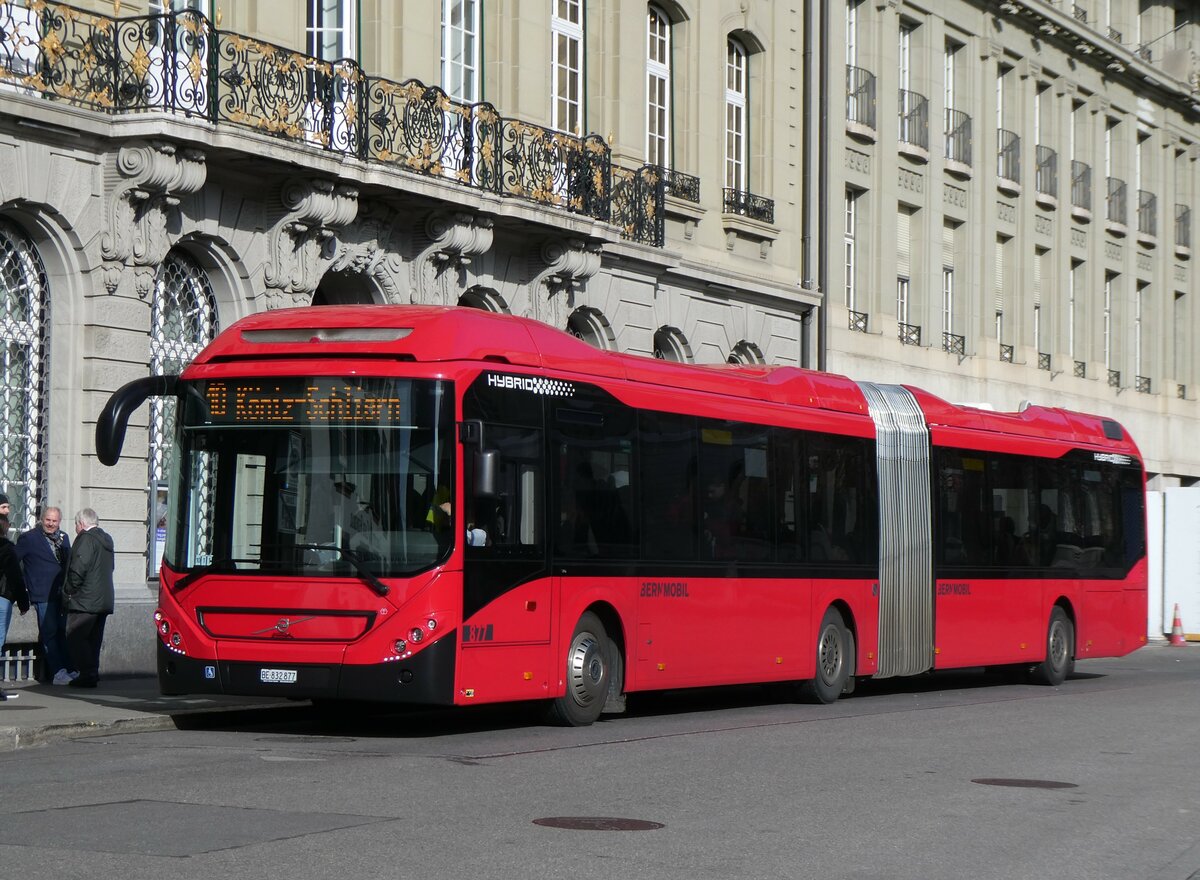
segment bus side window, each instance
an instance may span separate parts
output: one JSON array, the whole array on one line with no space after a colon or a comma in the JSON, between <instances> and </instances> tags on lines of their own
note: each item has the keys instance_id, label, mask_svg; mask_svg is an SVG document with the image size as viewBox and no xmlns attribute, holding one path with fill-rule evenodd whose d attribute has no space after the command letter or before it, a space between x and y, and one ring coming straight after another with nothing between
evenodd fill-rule
<instances>
[{"instance_id":1,"label":"bus side window","mask_svg":"<svg viewBox=\"0 0 1200 880\"><path fill-rule=\"evenodd\" d=\"M693 417L643 411L639 416L640 444L639 478L636 482L640 489L642 529L642 557L647 560L665 559L690 560L697 558L698 534L698 500L696 446L696 421Z\"/></svg>"},{"instance_id":2,"label":"bus side window","mask_svg":"<svg viewBox=\"0 0 1200 880\"><path fill-rule=\"evenodd\" d=\"M466 516L456 520L461 533L469 548L489 548L524 555L543 544L542 494L544 490L542 431L536 428L494 425L487 425L484 434L487 446L498 453L496 489L494 496L483 498L472 497L472 485L469 481L466 486L468 509Z\"/></svg>"}]
</instances>

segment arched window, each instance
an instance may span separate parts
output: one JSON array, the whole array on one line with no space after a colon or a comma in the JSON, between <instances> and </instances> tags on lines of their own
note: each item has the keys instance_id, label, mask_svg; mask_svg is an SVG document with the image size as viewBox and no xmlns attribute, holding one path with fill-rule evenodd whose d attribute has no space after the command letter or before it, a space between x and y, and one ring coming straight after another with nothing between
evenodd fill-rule
<instances>
[{"instance_id":1,"label":"arched window","mask_svg":"<svg viewBox=\"0 0 1200 880\"><path fill-rule=\"evenodd\" d=\"M8 495L12 508L11 521L22 528L36 527L38 505L45 497L45 451L47 446L46 389L49 316L48 282L44 266L31 241L14 225L0 219L0 340L3 344L3 372L0 376L0 491Z\"/></svg>"},{"instance_id":2,"label":"arched window","mask_svg":"<svg viewBox=\"0 0 1200 880\"><path fill-rule=\"evenodd\" d=\"M725 162L725 187L737 191L748 191L748 122L749 100L749 58L746 48L737 39L729 38L727 42L725 101L726 129Z\"/></svg>"},{"instance_id":3,"label":"arched window","mask_svg":"<svg viewBox=\"0 0 1200 880\"><path fill-rule=\"evenodd\" d=\"M615 350L615 336L608 321L603 314L597 309L590 307L580 306L569 316L566 331L596 348L603 350Z\"/></svg>"},{"instance_id":4,"label":"arched window","mask_svg":"<svg viewBox=\"0 0 1200 880\"><path fill-rule=\"evenodd\" d=\"M655 358L678 363L688 363L692 361L692 354L689 344L681 331L674 327L664 326L655 332L653 340L654 346L653 353Z\"/></svg>"},{"instance_id":5,"label":"arched window","mask_svg":"<svg viewBox=\"0 0 1200 880\"><path fill-rule=\"evenodd\" d=\"M727 363L744 365L765 364L765 358L761 350L755 343L745 340L740 340L732 349L727 359Z\"/></svg>"},{"instance_id":6,"label":"arched window","mask_svg":"<svg viewBox=\"0 0 1200 880\"><path fill-rule=\"evenodd\" d=\"M178 374L214 337L218 331L215 297L206 273L195 261L180 252L170 252L157 272L151 309L150 370L152 375ZM165 533L159 530L165 528L167 475L170 469L176 402L167 398L152 398L150 426L150 482L152 494L151 541L152 552L150 558L151 575L157 574Z\"/></svg>"},{"instance_id":7,"label":"arched window","mask_svg":"<svg viewBox=\"0 0 1200 880\"><path fill-rule=\"evenodd\" d=\"M672 90L671 73L671 22L664 10L653 4L649 4L647 19L647 54L646 67L647 99L646 162L670 169L672 165L670 137L672 124L671 95Z\"/></svg>"}]
</instances>

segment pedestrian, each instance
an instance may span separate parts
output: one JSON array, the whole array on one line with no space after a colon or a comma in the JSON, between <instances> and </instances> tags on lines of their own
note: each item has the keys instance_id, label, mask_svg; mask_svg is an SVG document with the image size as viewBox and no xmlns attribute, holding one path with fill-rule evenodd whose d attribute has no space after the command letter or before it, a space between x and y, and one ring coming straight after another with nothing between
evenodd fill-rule
<instances>
[{"instance_id":1,"label":"pedestrian","mask_svg":"<svg viewBox=\"0 0 1200 880\"><path fill-rule=\"evenodd\" d=\"M61 508L51 506L44 508L37 528L24 532L16 541L16 552L21 564L30 602L37 614L42 661L42 681L58 685L67 685L72 679L65 639L65 613L62 606L61 593L70 546L69 538L59 527L61 520Z\"/></svg>"},{"instance_id":2,"label":"pedestrian","mask_svg":"<svg viewBox=\"0 0 1200 880\"><path fill-rule=\"evenodd\" d=\"M115 558L113 539L100 527L96 512L90 508L83 508L75 516L76 541L70 553L63 590L67 619L66 631L68 648L74 665L80 674L68 683L73 687L95 688L99 678L99 662L106 620L114 611L114 579Z\"/></svg>"},{"instance_id":3,"label":"pedestrian","mask_svg":"<svg viewBox=\"0 0 1200 880\"><path fill-rule=\"evenodd\" d=\"M28 595L14 547L7 537L9 522L8 514L0 513L0 650L6 641L14 604L22 615L28 612L30 605ZM0 689L0 701L7 700L8 696Z\"/></svg>"}]
</instances>

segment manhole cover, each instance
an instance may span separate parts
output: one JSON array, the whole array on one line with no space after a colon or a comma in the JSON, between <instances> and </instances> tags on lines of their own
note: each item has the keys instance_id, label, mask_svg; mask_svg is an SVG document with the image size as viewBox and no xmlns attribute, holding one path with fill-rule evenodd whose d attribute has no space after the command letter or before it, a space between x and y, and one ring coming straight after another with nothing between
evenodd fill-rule
<instances>
[{"instance_id":1,"label":"manhole cover","mask_svg":"<svg viewBox=\"0 0 1200 880\"><path fill-rule=\"evenodd\" d=\"M663 823L628 818L606 817L548 817L533 820L533 824L560 829L594 831L646 831L659 829L664 827Z\"/></svg>"},{"instance_id":2,"label":"manhole cover","mask_svg":"<svg viewBox=\"0 0 1200 880\"><path fill-rule=\"evenodd\" d=\"M1075 784L1067 782L1048 780L1026 779L984 778L972 779L973 783L984 785L1008 787L1049 789L1066 789L1079 787Z\"/></svg>"}]
</instances>

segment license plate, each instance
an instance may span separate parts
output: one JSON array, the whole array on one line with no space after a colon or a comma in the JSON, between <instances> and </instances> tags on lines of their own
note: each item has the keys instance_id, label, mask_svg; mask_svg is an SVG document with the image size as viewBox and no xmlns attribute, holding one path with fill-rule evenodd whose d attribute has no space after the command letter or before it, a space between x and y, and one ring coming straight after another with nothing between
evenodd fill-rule
<instances>
[{"instance_id":1,"label":"license plate","mask_svg":"<svg viewBox=\"0 0 1200 880\"><path fill-rule=\"evenodd\" d=\"M260 682L268 683L293 684L297 682L297 671L286 669L269 669L265 668L260 670Z\"/></svg>"}]
</instances>

